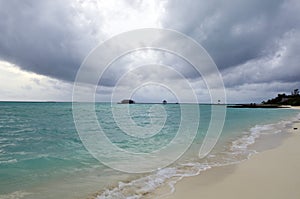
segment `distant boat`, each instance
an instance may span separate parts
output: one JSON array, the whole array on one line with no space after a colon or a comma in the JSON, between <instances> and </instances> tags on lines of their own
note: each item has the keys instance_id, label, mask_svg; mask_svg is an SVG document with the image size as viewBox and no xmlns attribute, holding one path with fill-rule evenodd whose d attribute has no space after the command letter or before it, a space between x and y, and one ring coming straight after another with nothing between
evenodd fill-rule
<instances>
[{"instance_id":1,"label":"distant boat","mask_svg":"<svg viewBox=\"0 0 300 199\"><path fill-rule=\"evenodd\" d=\"M119 104L135 104L135 101L130 99L126 99L122 100Z\"/></svg>"},{"instance_id":2,"label":"distant boat","mask_svg":"<svg viewBox=\"0 0 300 199\"><path fill-rule=\"evenodd\" d=\"M167 101L165 100L164 99L162 103L164 104L167 104Z\"/></svg>"}]
</instances>

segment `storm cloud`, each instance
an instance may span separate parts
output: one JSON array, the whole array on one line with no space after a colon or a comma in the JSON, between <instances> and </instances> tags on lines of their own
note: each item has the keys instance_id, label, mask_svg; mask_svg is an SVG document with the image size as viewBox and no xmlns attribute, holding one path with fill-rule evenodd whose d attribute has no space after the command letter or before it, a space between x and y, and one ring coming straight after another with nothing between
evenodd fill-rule
<instances>
[{"instance_id":1,"label":"storm cloud","mask_svg":"<svg viewBox=\"0 0 300 199\"><path fill-rule=\"evenodd\" d=\"M288 31L299 31L300 22L298 13L300 9L300 5L297 0L293 0L281 1L283 0L249 1L232 0L230 1L195 1L189 0L187 1L170 1L167 10L167 14L164 20L164 26L178 30L183 32L195 39L205 47L217 64L220 69L231 67L242 64L250 60L262 57L272 53L276 50L278 40L282 39Z\"/></svg>"},{"instance_id":2,"label":"storm cloud","mask_svg":"<svg viewBox=\"0 0 300 199\"><path fill-rule=\"evenodd\" d=\"M60 0L42 1L30 0L20 1L16 0L8 1L2 0L0 4L0 59L14 63L24 70L30 71L68 81L72 81L74 79L76 72L85 56L92 48L95 40L96 35L93 35L93 28L86 23L84 19L79 20L78 13L72 5L70 1L58 1Z\"/></svg>"},{"instance_id":3,"label":"storm cloud","mask_svg":"<svg viewBox=\"0 0 300 199\"><path fill-rule=\"evenodd\" d=\"M59 0L26 0L22 1L14 0L0 0L0 60L14 64L22 70L27 71L72 83L83 60L98 44L114 35L133 29L147 27L168 28L184 33L200 43L207 51L213 59L221 72L227 89L232 89L232 93L242 86L251 85L250 88L269 83L273 85L288 84L286 90L278 89L283 92L296 86L300 87L300 59L299 55L300 45L300 4L298 0L264 0L243 1L238 0L222 1L214 0L210 1L200 0L171 0L146 2L137 0L132 0L110 3L94 0L85 1ZM156 55L153 59L167 63L182 71L185 77L195 81L200 78L192 68L181 62L164 55ZM117 81L117 77L123 74L131 61L139 61L132 56L128 60L124 60L103 79L101 83L107 87L113 87ZM121 65L126 65L122 69Z\"/></svg>"}]
</instances>

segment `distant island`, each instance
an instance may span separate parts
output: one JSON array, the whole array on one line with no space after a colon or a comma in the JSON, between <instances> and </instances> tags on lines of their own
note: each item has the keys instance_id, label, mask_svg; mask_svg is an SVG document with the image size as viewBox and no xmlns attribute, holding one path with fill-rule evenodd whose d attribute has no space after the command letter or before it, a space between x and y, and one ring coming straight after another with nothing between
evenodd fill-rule
<instances>
[{"instance_id":1,"label":"distant island","mask_svg":"<svg viewBox=\"0 0 300 199\"><path fill-rule=\"evenodd\" d=\"M286 93L280 94L278 94L278 96L272 99L270 99L266 101L264 101L260 104L253 103L249 104L242 104L230 105L226 107L233 108L287 108L290 106L300 106L300 96L299 89L294 89L296 90L292 91L290 95L284 94Z\"/></svg>"},{"instance_id":2,"label":"distant island","mask_svg":"<svg viewBox=\"0 0 300 199\"><path fill-rule=\"evenodd\" d=\"M135 101L131 99L126 99L122 100L119 104L135 104Z\"/></svg>"}]
</instances>

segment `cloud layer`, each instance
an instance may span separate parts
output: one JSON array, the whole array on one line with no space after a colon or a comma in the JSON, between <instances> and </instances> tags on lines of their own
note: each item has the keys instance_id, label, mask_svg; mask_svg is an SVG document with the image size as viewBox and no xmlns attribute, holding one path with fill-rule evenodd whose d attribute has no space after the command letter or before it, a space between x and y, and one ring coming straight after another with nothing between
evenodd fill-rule
<instances>
[{"instance_id":1,"label":"cloud layer","mask_svg":"<svg viewBox=\"0 0 300 199\"><path fill-rule=\"evenodd\" d=\"M226 87L231 101L251 101L250 97L246 93L243 99L238 99L237 93L240 89L244 90L256 88L259 100L266 96L270 97L276 92L286 92L300 86L300 59L298 55L300 48L300 20L299 15L300 3L296 0L237 1L239 0L221 1L214 0L210 1L198 0L141 1L137 0L119 1L82 0L72 1L48 0L42 1L26 0L22 1L12 0L8 1L0 0L0 59L18 66L23 70L50 77L71 84L81 63L91 50L101 42L119 33L138 28L153 27L173 29L188 35L204 46L216 63L223 76ZM154 55L150 58L155 61L169 64L182 71L186 77L196 84L202 85L200 77L189 67L182 62L165 55ZM102 82L109 90L117 81L113 78L120 76L131 62L138 61L143 55L131 56L121 61Z\"/></svg>"}]
</instances>

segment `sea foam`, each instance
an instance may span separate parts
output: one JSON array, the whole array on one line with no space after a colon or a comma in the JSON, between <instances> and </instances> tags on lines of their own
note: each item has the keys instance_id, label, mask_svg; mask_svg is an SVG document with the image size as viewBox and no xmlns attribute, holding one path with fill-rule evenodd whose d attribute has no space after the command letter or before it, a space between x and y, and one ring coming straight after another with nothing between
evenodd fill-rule
<instances>
[{"instance_id":1,"label":"sea foam","mask_svg":"<svg viewBox=\"0 0 300 199\"><path fill-rule=\"evenodd\" d=\"M257 125L251 128L248 132L243 132L244 135L231 142L227 150L218 154L210 154L205 159L200 162L191 162L180 164L175 167L169 167L160 169L152 174L129 182L119 182L117 186L111 189L107 189L102 192L102 194L98 195L96 199L105 199L118 198L123 199L127 198L134 199L138 199L142 198L146 195L148 195L160 187L167 185L169 187L169 191L160 196L159 198L173 193L175 190L175 184L183 178L198 175L202 172L214 167L236 164L249 158L253 154L258 152L249 148L261 135L282 133L287 126L300 118L300 114L296 117L289 121L282 121L273 124ZM242 155L237 158L237 154Z\"/></svg>"}]
</instances>

